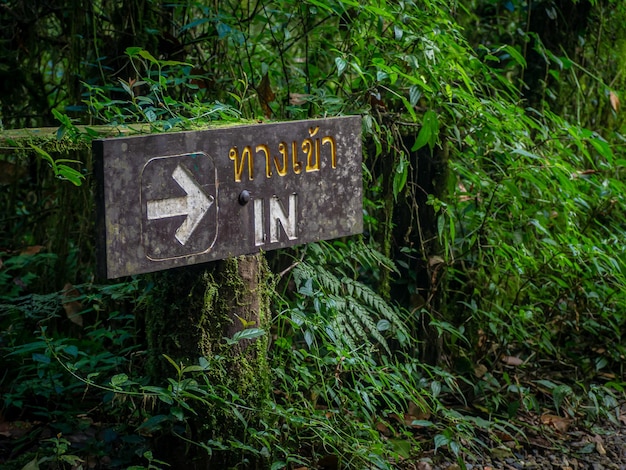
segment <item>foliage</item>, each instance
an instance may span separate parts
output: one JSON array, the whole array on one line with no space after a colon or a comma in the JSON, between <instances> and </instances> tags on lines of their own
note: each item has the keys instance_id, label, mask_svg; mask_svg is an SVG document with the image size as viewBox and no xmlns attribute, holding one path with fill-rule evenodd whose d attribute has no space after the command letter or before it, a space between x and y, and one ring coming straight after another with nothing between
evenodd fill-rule
<instances>
[{"instance_id":1,"label":"foliage","mask_svg":"<svg viewBox=\"0 0 626 470\"><path fill-rule=\"evenodd\" d=\"M504 435L524 438L518 419L541 415L548 409L556 416L591 423L600 419L619 420L617 402L624 394L623 370L626 299L624 114L620 107L626 84L624 57L626 8L621 2L523 1L497 2L477 0L452 9L444 0L386 2L261 0L257 2L226 2L217 9L200 2L121 4L65 2L53 16L43 5L15 12L40 26L13 39L19 43L12 65L42 38L51 43L83 25L89 45L77 58L55 47L25 61L32 74L17 65L28 100L22 104L2 93L3 125L46 124L53 115L61 124L59 135L75 141L95 136L75 126L78 121L130 126L145 122L150 132L192 128L218 120L303 118L356 113L363 115L366 232L362 238L321 243L276 255L274 262L283 273L271 329L249 328L223 340L226 349L255 338L272 338L269 355L274 395L256 407L211 377L227 374L224 356L202 357L189 364L168 357L172 376L154 384L146 378L142 356L144 347L137 302L154 294L149 283L131 279L113 286L80 281L61 290L45 286L48 278L89 280L93 267L85 230L87 198L54 196L89 187L90 159L79 162L32 144L34 160L3 158L11 169L22 170L6 195L6 232L0 269L0 345L7 371L0 382L5 416L46 422L15 441L15 457L56 469L94 459L102 467L160 468L172 464L161 445L173 437L217 460L228 453L240 456L239 466L358 468L368 466L386 468L419 458L426 449L450 454L461 465L470 454L485 452ZM197 440L190 422L216 412L246 427L245 435ZM75 222L61 209L39 229L38 216L52 206L78 208ZM556 27L569 10L573 36ZM31 107L35 118L21 115ZM34 445L45 434L45 446ZM3 25L14 21L2 14Z\"/></svg>"}]
</instances>

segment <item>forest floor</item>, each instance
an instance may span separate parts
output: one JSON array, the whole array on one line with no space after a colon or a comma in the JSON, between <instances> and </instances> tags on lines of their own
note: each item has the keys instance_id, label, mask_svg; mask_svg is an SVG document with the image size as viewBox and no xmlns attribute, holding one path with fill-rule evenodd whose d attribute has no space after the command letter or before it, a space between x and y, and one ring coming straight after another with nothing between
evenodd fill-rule
<instances>
[{"instance_id":1,"label":"forest floor","mask_svg":"<svg viewBox=\"0 0 626 470\"><path fill-rule=\"evenodd\" d=\"M591 426L578 426L575 422L551 415L544 415L538 418L528 417L524 419L528 425L525 429L525 438L514 440L503 439L501 444L491 449L486 449L471 456L466 455L462 457L466 470L518 470L522 469L573 470L626 470L626 402L620 406L619 420L616 424L608 421L595 423ZM462 470L463 466L458 462L433 453L420 457L419 461L412 463L405 468L413 470Z\"/></svg>"}]
</instances>

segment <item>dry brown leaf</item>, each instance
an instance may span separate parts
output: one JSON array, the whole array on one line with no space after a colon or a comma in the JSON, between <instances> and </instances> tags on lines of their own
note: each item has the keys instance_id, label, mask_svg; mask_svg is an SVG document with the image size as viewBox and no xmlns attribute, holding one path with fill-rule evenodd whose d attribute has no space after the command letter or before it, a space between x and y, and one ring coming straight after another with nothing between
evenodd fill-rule
<instances>
[{"instance_id":1,"label":"dry brown leaf","mask_svg":"<svg viewBox=\"0 0 626 470\"><path fill-rule=\"evenodd\" d=\"M442 257L437 255L434 255L430 257L429 256L428 263L430 267L436 266L440 264L445 263L445 261Z\"/></svg>"},{"instance_id":2,"label":"dry brown leaf","mask_svg":"<svg viewBox=\"0 0 626 470\"><path fill-rule=\"evenodd\" d=\"M488 372L488 368L483 364L479 364L474 367L474 371L475 375L477 378L481 378Z\"/></svg>"},{"instance_id":3,"label":"dry brown leaf","mask_svg":"<svg viewBox=\"0 0 626 470\"><path fill-rule=\"evenodd\" d=\"M33 255L37 254L42 251L43 248L44 250L44 246L40 245L33 245L35 246L30 246L21 251L20 255Z\"/></svg>"},{"instance_id":4,"label":"dry brown leaf","mask_svg":"<svg viewBox=\"0 0 626 470\"><path fill-rule=\"evenodd\" d=\"M609 95L610 101L610 103L612 107L615 112L618 112L620 107L620 101L619 97L615 92L611 91L610 91Z\"/></svg>"},{"instance_id":5,"label":"dry brown leaf","mask_svg":"<svg viewBox=\"0 0 626 470\"><path fill-rule=\"evenodd\" d=\"M415 421L428 421L431 416L426 407L419 407L414 401L409 401L407 413L404 414L403 419L405 426L417 429L424 427L418 424L414 424Z\"/></svg>"},{"instance_id":6,"label":"dry brown leaf","mask_svg":"<svg viewBox=\"0 0 626 470\"><path fill-rule=\"evenodd\" d=\"M81 294L69 282L64 286L63 293L63 307L69 320L79 326L83 327L83 317L79 314L83 311L83 306L81 302L74 300Z\"/></svg>"},{"instance_id":7,"label":"dry brown leaf","mask_svg":"<svg viewBox=\"0 0 626 470\"><path fill-rule=\"evenodd\" d=\"M257 91L262 109L263 109L264 115L267 119L271 118L272 112L271 108L268 104L275 100L275 95L271 88L268 73L265 73L258 87L257 86Z\"/></svg>"},{"instance_id":8,"label":"dry brown leaf","mask_svg":"<svg viewBox=\"0 0 626 470\"><path fill-rule=\"evenodd\" d=\"M292 105L301 105L305 104L311 95L307 94L297 93L290 93L289 96L289 103Z\"/></svg>"},{"instance_id":9,"label":"dry brown leaf","mask_svg":"<svg viewBox=\"0 0 626 470\"><path fill-rule=\"evenodd\" d=\"M32 429L33 425L32 423L25 421L14 421L10 422L0 422L0 436L17 439L22 437L28 433Z\"/></svg>"},{"instance_id":10,"label":"dry brown leaf","mask_svg":"<svg viewBox=\"0 0 626 470\"><path fill-rule=\"evenodd\" d=\"M381 434L388 437L392 435L392 433L390 429L387 425L382 422L378 422L375 427Z\"/></svg>"},{"instance_id":11,"label":"dry brown leaf","mask_svg":"<svg viewBox=\"0 0 626 470\"><path fill-rule=\"evenodd\" d=\"M494 434L502 441L503 441L504 445L508 445L510 443L515 443L515 437L508 433L500 431L494 431Z\"/></svg>"},{"instance_id":12,"label":"dry brown leaf","mask_svg":"<svg viewBox=\"0 0 626 470\"><path fill-rule=\"evenodd\" d=\"M606 455L606 451L603 445L603 441L601 436L596 434L591 439L591 441L595 443L596 451L601 455Z\"/></svg>"},{"instance_id":13,"label":"dry brown leaf","mask_svg":"<svg viewBox=\"0 0 626 470\"><path fill-rule=\"evenodd\" d=\"M554 428L557 432L563 433L567 432L571 423L571 419L565 418L547 413L541 416L541 423L547 426Z\"/></svg>"},{"instance_id":14,"label":"dry brown leaf","mask_svg":"<svg viewBox=\"0 0 626 470\"><path fill-rule=\"evenodd\" d=\"M514 356L510 356L504 355L501 358L501 360L504 364L512 366L518 366L523 365L524 361L518 357Z\"/></svg>"}]
</instances>

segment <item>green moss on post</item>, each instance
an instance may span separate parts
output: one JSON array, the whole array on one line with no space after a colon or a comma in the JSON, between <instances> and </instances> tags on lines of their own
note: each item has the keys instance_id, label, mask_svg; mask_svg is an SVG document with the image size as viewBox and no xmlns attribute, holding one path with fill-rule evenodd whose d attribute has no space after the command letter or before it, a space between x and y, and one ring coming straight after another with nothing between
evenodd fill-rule
<instances>
[{"instance_id":1,"label":"green moss on post","mask_svg":"<svg viewBox=\"0 0 626 470\"><path fill-rule=\"evenodd\" d=\"M150 276L154 285L145 302L146 334L149 347L147 369L156 384L165 384L168 377L174 377L177 371L163 358L164 353L178 364L197 364L199 356L209 360L221 357L219 362L223 367L209 370L207 379L214 389L227 391L223 398L228 402L235 395L246 405L238 411L251 425L260 419L259 413L270 392L270 376L267 355L269 338L267 334L254 340L242 340L231 346L224 340L247 328L261 328L267 331L270 317L270 298L273 286L272 277L263 254L234 258L210 264L208 268L188 268L157 273ZM226 442L231 439L243 440L245 432L243 424L226 409L215 406L204 406L197 402L189 402L198 416L190 423L189 439L196 442L205 442L210 439ZM240 457L227 452L211 457L199 448L181 449L182 441L176 444L166 443L168 457L179 458L183 453L185 465L190 468L205 468L216 465L226 468L235 463L229 460ZM190 466L191 461L197 462Z\"/></svg>"}]
</instances>

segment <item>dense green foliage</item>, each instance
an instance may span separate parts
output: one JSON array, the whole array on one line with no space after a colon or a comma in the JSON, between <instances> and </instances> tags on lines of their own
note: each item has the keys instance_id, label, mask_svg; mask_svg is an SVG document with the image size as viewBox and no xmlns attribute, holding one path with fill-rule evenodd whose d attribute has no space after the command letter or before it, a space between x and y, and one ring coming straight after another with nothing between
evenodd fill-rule
<instances>
[{"instance_id":1,"label":"dense green foliage","mask_svg":"<svg viewBox=\"0 0 626 470\"><path fill-rule=\"evenodd\" d=\"M59 6L10 0L0 11L0 115L4 129L55 124L59 131L47 139L25 139L8 131L0 136L1 192L0 279L1 423L9 423L0 446L0 463L9 468L123 468L162 468L207 461L249 468L391 468L435 450L463 462L507 436L524 439L519 417L547 412L589 423L601 418L616 420L616 398L624 392L622 363L626 354L626 254L625 119L619 103L626 89L626 5L616 0L404 1L302 0L207 2L99 1L66 0ZM146 371L145 309L156 296L154 279L146 275L109 285L95 283L93 250L90 140L99 134L95 124L135 127L151 132L192 129L223 120L284 120L358 113L363 116L365 235L267 255L277 280L270 328L249 328L223 342L220 354L186 363L167 356L170 375L156 384ZM252 405L215 377L228 376L225 356L241 340L270 336L268 356L273 395ZM242 424L246 435L211 435L211 415Z\"/></svg>"}]
</instances>

